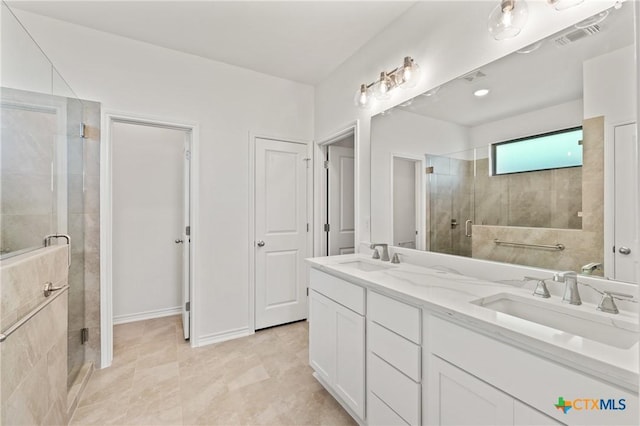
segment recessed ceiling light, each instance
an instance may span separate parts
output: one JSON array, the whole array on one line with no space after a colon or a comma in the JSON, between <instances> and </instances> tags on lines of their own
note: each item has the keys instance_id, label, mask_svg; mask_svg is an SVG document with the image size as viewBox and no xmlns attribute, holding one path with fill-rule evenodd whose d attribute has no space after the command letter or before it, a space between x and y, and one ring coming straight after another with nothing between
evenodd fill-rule
<instances>
[{"instance_id":1,"label":"recessed ceiling light","mask_svg":"<svg viewBox=\"0 0 640 426\"><path fill-rule=\"evenodd\" d=\"M534 43L516 51L516 53L523 54L527 54L535 51L540 48L541 44L542 46L542 40L538 42Z\"/></svg>"},{"instance_id":2,"label":"recessed ceiling light","mask_svg":"<svg viewBox=\"0 0 640 426\"><path fill-rule=\"evenodd\" d=\"M477 97L483 97L487 95L490 91L489 89L478 89L472 94Z\"/></svg>"}]
</instances>

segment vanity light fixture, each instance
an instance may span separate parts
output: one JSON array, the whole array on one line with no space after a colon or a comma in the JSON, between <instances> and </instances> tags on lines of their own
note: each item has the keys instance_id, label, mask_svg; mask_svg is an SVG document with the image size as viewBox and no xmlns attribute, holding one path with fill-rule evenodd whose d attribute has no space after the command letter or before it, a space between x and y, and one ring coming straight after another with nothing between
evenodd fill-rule
<instances>
[{"instance_id":1,"label":"vanity light fixture","mask_svg":"<svg viewBox=\"0 0 640 426\"><path fill-rule=\"evenodd\" d=\"M584 2L584 0L547 0L547 3L552 6L557 10L559 11L567 9L578 5Z\"/></svg>"},{"instance_id":2,"label":"vanity light fixture","mask_svg":"<svg viewBox=\"0 0 640 426\"><path fill-rule=\"evenodd\" d=\"M404 58L402 65L388 72L382 71L379 78L374 82L367 84L361 84L355 95L354 100L355 105L361 108L368 108L371 104L374 97L379 100L388 99L392 91L397 87L403 87L407 88L414 87L418 82L420 75L420 69L418 65L412 58L408 56Z\"/></svg>"},{"instance_id":3,"label":"vanity light fixture","mask_svg":"<svg viewBox=\"0 0 640 426\"><path fill-rule=\"evenodd\" d=\"M524 0L501 0L499 5L494 8L489 17L488 24L488 30L495 40L502 40L512 38L518 35L526 23L528 18L528 6Z\"/></svg>"},{"instance_id":4,"label":"vanity light fixture","mask_svg":"<svg viewBox=\"0 0 640 426\"><path fill-rule=\"evenodd\" d=\"M479 89L473 92L474 96L479 97L483 97L489 94L490 90L489 89L483 88L484 89Z\"/></svg>"}]
</instances>

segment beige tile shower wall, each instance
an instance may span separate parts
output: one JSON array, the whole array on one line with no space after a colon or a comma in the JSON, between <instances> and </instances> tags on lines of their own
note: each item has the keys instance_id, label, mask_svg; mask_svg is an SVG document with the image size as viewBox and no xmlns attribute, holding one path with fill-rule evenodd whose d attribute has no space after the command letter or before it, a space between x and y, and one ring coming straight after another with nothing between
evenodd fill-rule
<instances>
[{"instance_id":1,"label":"beige tile shower wall","mask_svg":"<svg viewBox=\"0 0 640 426\"><path fill-rule=\"evenodd\" d=\"M85 325L89 330L89 340L85 345L85 362L92 362L96 368L100 368L100 230L100 134L101 104L96 102L83 101L85 130L84 149L85 181L84 204L84 268L85 290Z\"/></svg>"},{"instance_id":2,"label":"beige tile shower wall","mask_svg":"<svg viewBox=\"0 0 640 426\"><path fill-rule=\"evenodd\" d=\"M592 262L603 262L604 222L603 200L604 196L604 117L597 117L583 121L582 210L582 230L504 226L473 225L472 257L482 259L553 269L570 270L579 271L582 265ZM559 243L565 245L565 250L561 251L496 245L494 239L535 244L554 244Z\"/></svg>"},{"instance_id":3,"label":"beige tile shower wall","mask_svg":"<svg viewBox=\"0 0 640 426\"><path fill-rule=\"evenodd\" d=\"M521 173L490 177L488 167L489 163L487 158L476 161L477 174L475 181L475 224L483 225L526 226L551 228L582 229L582 221L578 214L582 209L582 167L577 167Z\"/></svg>"},{"instance_id":4,"label":"beige tile shower wall","mask_svg":"<svg viewBox=\"0 0 640 426\"><path fill-rule=\"evenodd\" d=\"M67 424L67 315L68 305L67 294L63 293L0 344L0 424L29 424L34 425ZM44 300L43 289L44 283L51 282L57 287L68 283L67 246L54 246L11 258L0 263L0 303L1 329L5 330Z\"/></svg>"}]
</instances>

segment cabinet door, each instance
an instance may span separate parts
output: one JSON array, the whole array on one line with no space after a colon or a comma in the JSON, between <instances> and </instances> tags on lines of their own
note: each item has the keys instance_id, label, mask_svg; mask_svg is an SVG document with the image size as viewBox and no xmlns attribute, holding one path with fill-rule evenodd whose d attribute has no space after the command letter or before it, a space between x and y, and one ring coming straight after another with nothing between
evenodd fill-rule
<instances>
[{"instance_id":1,"label":"cabinet door","mask_svg":"<svg viewBox=\"0 0 640 426\"><path fill-rule=\"evenodd\" d=\"M336 332L335 339L336 351L335 374L335 389L338 394L360 418L364 420L364 413L365 385L364 381L365 369L365 321L364 317L340 305L335 304L335 328Z\"/></svg>"},{"instance_id":2,"label":"cabinet door","mask_svg":"<svg viewBox=\"0 0 640 426\"><path fill-rule=\"evenodd\" d=\"M311 366L326 384L331 385L335 369L335 328L336 320L335 309L336 303L312 290L310 293L309 324L309 361Z\"/></svg>"},{"instance_id":3,"label":"cabinet door","mask_svg":"<svg viewBox=\"0 0 640 426\"><path fill-rule=\"evenodd\" d=\"M438 357L431 356L430 363L430 385L429 390L430 396L433 400L429 410L430 423L442 425L513 425L513 398Z\"/></svg>"},{"instance_id":4,"label":"cabinet door","mask_svg":"<svg viewBox=\"0 0 640 426\"><path fill-rule=\"evenodd\" d=\"M554 425L563 425L563 424L530 406L523 403L515 399L514 404L514 425L518 426L533 425L539 426Z\"/></svg>"}]
</instances>

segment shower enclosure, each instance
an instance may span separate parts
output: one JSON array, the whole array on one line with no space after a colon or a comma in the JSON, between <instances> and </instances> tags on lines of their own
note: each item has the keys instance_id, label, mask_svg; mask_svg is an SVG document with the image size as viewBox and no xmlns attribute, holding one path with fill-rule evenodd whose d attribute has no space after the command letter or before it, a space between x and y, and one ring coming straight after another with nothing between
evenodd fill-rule
<instances>
[{"instance_id":1,"label":"shower enclosure","mask_svg":"<svg viewBox=\"0 0 640 426\"><path fill-rule=\"evenodd\" d=\"M86 247L95 246L98 240L88 243L84 227L89 221L88 211L97 212L98 197L87 197L96 194L95 188L88 192L87 160L91 159L96 176L99 162L97 150L87 151L87 137L100 137L93 126L93 134L87 134L87 121L99 124L99 104L80 100L6 5L2 3L2 60L0 98L1 135L0 140L0 258L4 259L42 247L46 236L54 234L66 234L70 236L71 260L69 274L68 349L68 387L72 385L80 370L87 360L87 298L85 280L88 275ZM52 239L53 244L63 243L64 239ZM91 276L95 282L98 276Z\"/></svg>"}]
</instances>

